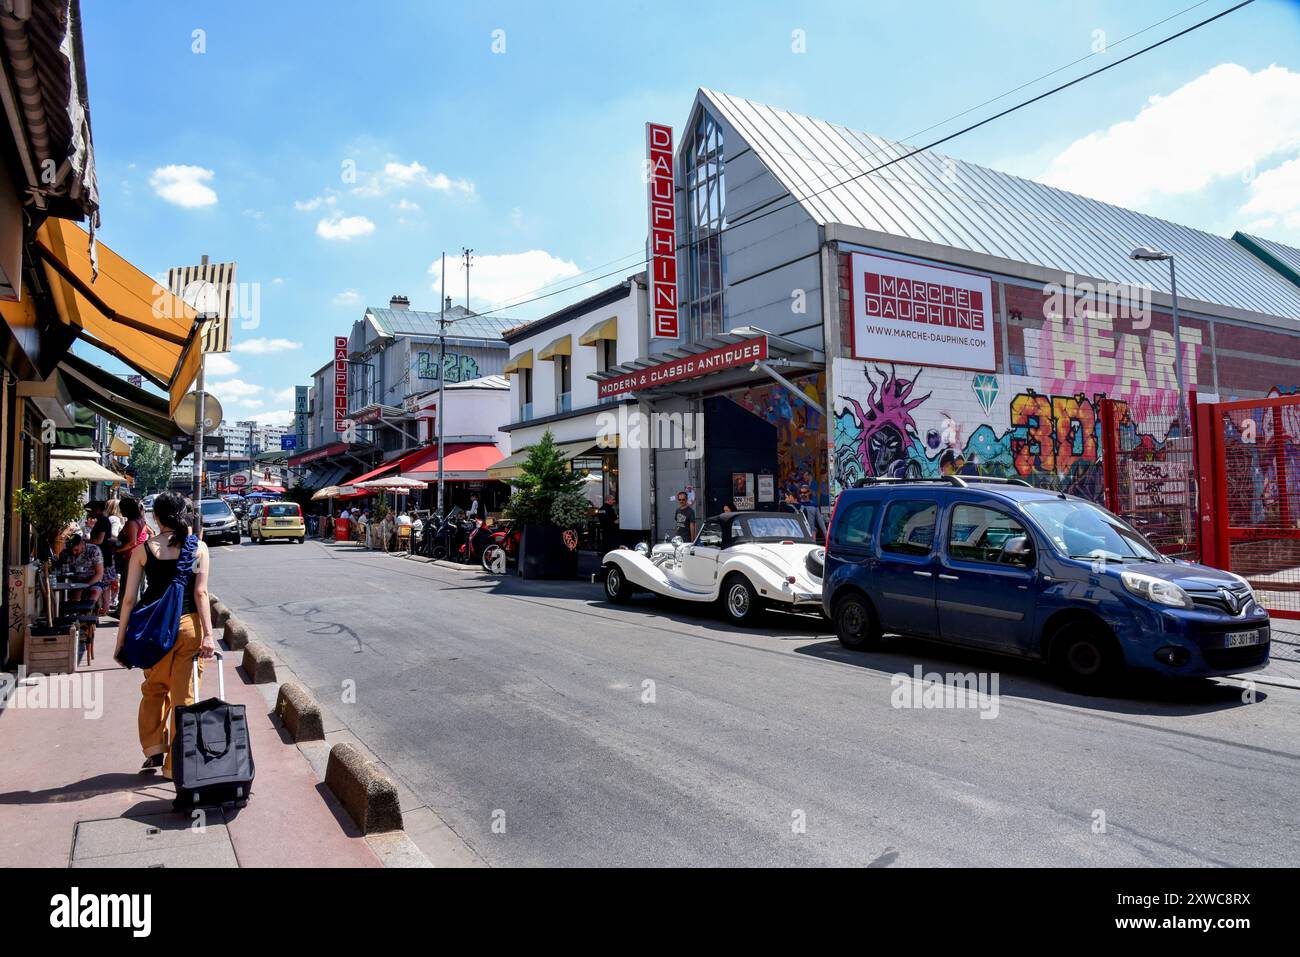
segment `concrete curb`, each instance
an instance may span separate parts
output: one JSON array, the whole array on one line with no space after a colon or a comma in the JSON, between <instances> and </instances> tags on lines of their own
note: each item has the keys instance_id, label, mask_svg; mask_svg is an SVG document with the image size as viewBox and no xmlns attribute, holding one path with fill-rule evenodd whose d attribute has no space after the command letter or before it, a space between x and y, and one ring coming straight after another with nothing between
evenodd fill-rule
<instances>
[{"instance_id":1,"label":"concrete curb","mask_svg":"<svg viewBox=\"0 0 1300 957\"><path fill-rule=\"evenodd\" d=\"M224 604L219 601L214 601L210 607L211 619L215 628L223 626L231 619L231 612Z\"/></svg>"},{"instance_id":2,"label":"concrete curb","mask_svg":"<svg viewBox=\"0 0 1300 957\"><path fill-rule=\"evenodd\" d=\"M242 650L248 645L250 638L246 627L243 622L232 616L225 621L223 636L228 647L232 650L238 651Z\"/></svg>"},{"instance_id":3,"label":"concrete curb","mask_svg":"<svg viewBox=\"0 0 1300 957\"><path fill-rule=\"evenodd\" d=\"M269 652L260 642L250 641L244 648L242 667L253 684L276 683L275 663Z\"/></svg>"},{"instance_id":4,"label":"concrete curb","mask_svg":"<svg viewBox=\"0 0 1300 957\"><path fill-rule=\"evenodd\" d=\"M345 741L331 747L325 775L325 784L345 808L362 833L368 835L375 833L403 830L403 823L396 786L379 768L367 760L359 749Z\"/></svg>"},{"instance_id":5,"label":"concrete curb","mask_svg":"<svg viewBox=\"0 0 1300 957\"><path fill-rule=\"evenodd\" d=\"M323 722L320 707L308 689L296 680L288 679L280 683L275 711L296 743L313 740L324 740Z\"/></svg>"}]
</instances>

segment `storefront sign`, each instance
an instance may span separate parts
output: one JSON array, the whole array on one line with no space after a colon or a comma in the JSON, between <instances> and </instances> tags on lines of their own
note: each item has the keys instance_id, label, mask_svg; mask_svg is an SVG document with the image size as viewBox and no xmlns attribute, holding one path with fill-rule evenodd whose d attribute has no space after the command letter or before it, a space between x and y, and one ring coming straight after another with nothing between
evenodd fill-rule
<instances>
[{"instance_id":1,"label":"storefront sign","mask_svg":"<svg viewBox=\"0 0 1300 957\"><path fill-rule=\"evenodd\" d=\"M334 416L335 432L340 435L347 430L346 422L347 418L347 386L348 374L347 363L348 339L344 335L334 338Z\"/></svg>"},{"instance_id":2,"label":"storefront sign","mask_svg":"<svg viewBox=\"0 0 1300 957\"><path fill-rule=\"evenodd\" d=\"M305 452L299 455L289 457L285 463L290 466L297 466L320 460L347 451L349 447L346 443L335 443L320 448Z\"/></svg>"},{"instance_id":3,"label":"storefront sign","mask_svg":"<svg viewBox=\"0 0 1300 957\"><path fill-rule=\"evenodd\" d=\"M648 200L649 206L649 244L651 333L652 337L677 338L679 334L678 308L673 139L671 127L647 122L646 127Z\"/></svg>"},{"instance_id":4,"label":"storefront sign","mask_svg":"<svg viewBox=\"0 0 1300 957\"><path fill-rule=\"evenodd\" d=\"M296 448L301 449L307 448L309 444L309 425L310 409L309 386L295 386L295 426Z\"/></svg>"},{"instance_id":5,"label":"storefront sign","mask_svg":"<svg viewBox=\"0 0 1300 957\"><path fill-rule=\"evenodd\" d=\"M676 359L600 382L598 386L598 397L604 398L629 392L639 391L750 364L767 358L767 338L754 338L680 359Z\"/></svg>"},{"instance_id":6,"label":"storefront sign","mask_svg":"<svg viewBox=\"0 0 1300 957\"><path fill-rule=\"evenodd\" d=\"M993 372L996 367L993 334L991 279L980 275L949 270L878 256L854 253L851 257L853 307L852 355L857 358Z\"/></svg>"}]
</instances>

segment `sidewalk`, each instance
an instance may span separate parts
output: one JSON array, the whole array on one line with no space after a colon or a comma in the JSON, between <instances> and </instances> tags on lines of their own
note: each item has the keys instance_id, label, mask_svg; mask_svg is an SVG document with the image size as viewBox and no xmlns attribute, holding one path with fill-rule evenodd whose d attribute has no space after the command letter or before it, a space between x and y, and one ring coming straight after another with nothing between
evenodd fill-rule
<instances>
[{"instance_id":1,"label":"sidewalk","mask_svg":"<svg viewBox=\"0 0 1300 957\"><path fill-rule=\"evenodd\" d=\"M0 715L0 867L24 866L71 867L227 866L232 867L376 867L381 863L297 747L278 729L262 694L237 669L239 655L224 650L226 701L246 706L257 772L247 808L205 808L205 821L171 811L171 782L137 773L142 759L135 730L141 672L128 672L111 659L116 625L98 629L94 664L77 671L83 695L80 708L23 708L14 701ZM217 695L216 662L207 667L201 697Z\"/></svg>"},{"instance_id":2,"label":"sidewalk","mask_svg":"<svg viewBox=\"0 0 1300 957\"><path fill-rule=\"evenodd\" d=\"M1277 618L1273 618L1271 622L1272 640L1268 667L1249 676L1259 680L1278 679L1283 683L1300 688L1300 621Z\"/></svg>"}]
</instances>

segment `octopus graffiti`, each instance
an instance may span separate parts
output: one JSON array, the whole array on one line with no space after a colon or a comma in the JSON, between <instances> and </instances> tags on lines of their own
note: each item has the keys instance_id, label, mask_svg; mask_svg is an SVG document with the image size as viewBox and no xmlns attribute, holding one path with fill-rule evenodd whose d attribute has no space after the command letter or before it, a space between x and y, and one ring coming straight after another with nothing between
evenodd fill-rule
<instances>
[{"instance_id":1,"label":"octopus graffiti","mask_svg":"<svg viewBox=\"0 0 1300 957\"><path fill-rule=\"evenodd\" d=\"M923 373L937 380L943 376L963 375L952 370L910 370L863 366L866 389L851 389L856 394L841 395L835 423L835 459L839 484L846 487L865 477L915 478L948 475L978 475L1022 478L1037 486L1085 496L1098 501L1103 499L1101 402L1105 393L1043 394L1024 386L996 402L1001 390L995 377L981 373L969 386L978 403L965 402L955 412L933 407L938 386L922 394L919 385ZM1125 453L1157 455L1169 429L1162 396L1141 397L1137 412L1129 402L1116 402L1120 447Z\"/></svg>"}]
</instances>

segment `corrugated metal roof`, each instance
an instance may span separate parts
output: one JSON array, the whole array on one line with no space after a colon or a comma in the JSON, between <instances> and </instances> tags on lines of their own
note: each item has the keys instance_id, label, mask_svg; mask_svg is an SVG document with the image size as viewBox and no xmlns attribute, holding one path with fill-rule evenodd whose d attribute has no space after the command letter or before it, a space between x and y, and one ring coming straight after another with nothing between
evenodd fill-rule
<instances>
[{"instance_id":1,"label":"corrugated metal roof","mask_svg":"<svg viewBox=\"0 0 1300 957\"><path fill-rule=\"evenodd\" d=\"M796 197L815 222L866 229L1106 281L1149 285L1155 291L1169 293L1168 270L1162 264L1133 262L1128 255L1138 245L1154 246L1176 254L1179 296L1268 316L1300 319L1300 290L1233 240L939 154L924 152L830 190L818 192L907 152L911 147L848 128L710 90L700 90L702 100L743 137L774 176Z\"/></svg>"},{"instance_id":2,"label":"corrugated metal roof","mask_svg":"<svg viewBox=\"0 0 1300 957\"><path fill-rule=\"evenodd\" d=\"M439 329L439 313L413 310L370 307L366 311L383 335L437 336ZM454 306L447 310L447 320L457 320L446 328L448 336L460 339L486 339L500 341L504 331L519 325L519 320L503 316L482 316L468 312L463 306Z\"/></svg>"},{"instance_id":3,"label":"corrugated metal roof","mask_svg":"<svg viewBox=\"0 0 1300 957\"><path fill-rule=\"evenodd\" d=\"M1281 272L1284 277L1300 287L1300 249L1260 237L1240 232L1234 234L1233 239L1275 269Z\"/></svg>"}]
</instances>

